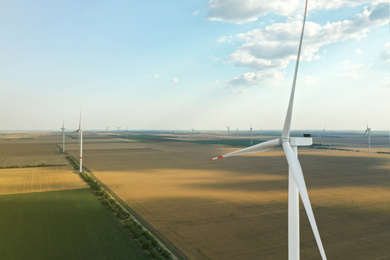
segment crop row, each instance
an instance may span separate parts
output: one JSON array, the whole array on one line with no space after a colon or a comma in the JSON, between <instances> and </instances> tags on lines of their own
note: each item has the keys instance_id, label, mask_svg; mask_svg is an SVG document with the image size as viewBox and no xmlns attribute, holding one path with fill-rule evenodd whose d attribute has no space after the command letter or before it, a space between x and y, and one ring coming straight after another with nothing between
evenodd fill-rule
<instances>
[{"instance_id":1,"label":"crop row","mask_svg":"<svg viewBox=\"0 0 390 260\"><path fill-rule=\"evenodd\" d=\"M84 172L79 173L83 179L89 184L92 189L99 197L104 204L109 208L110 208L114 215L121 220L124 221L125 227L130 231L132 235L138 242L142 248L144 250L148 251L150 255L153 259L173 259L171 254L164 248L160 244L154 236L150 234L150 232L143 228L143 226L136 222L130 215L104 188L92 177L88 174Z\"/></svg>"}]
</instances>

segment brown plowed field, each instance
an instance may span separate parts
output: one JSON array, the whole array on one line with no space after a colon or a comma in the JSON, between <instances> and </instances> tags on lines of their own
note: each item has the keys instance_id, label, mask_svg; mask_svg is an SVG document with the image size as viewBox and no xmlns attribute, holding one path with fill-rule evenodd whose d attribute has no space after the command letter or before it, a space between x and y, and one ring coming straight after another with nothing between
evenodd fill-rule
<instances>
[{"instance_id":1,"label":"brown plowed field","mask_svg":"<svg viewBox=\"0 0 390 260\"><path fill-rule=\"evenodd\" d=\"M255 155L235 157L209 162L209 158L237 149L219 145L207 145L182 142L168 142L129 143L129 149L117 150L86 150L84 154L84 165L93 171L95 175L158 231L191 259L287 259L287 163L282 151L278 150ZM390 227L389 223L390 209L390 155L380 154L308 149L300 149L299 156L303 169L314 212L327 255L329 259L390 259ZM305 213L302 208L301 213L301 259L320 259L319 253ZM77 158L78 150L70 152Z\"/></svg>"}]
</instances>

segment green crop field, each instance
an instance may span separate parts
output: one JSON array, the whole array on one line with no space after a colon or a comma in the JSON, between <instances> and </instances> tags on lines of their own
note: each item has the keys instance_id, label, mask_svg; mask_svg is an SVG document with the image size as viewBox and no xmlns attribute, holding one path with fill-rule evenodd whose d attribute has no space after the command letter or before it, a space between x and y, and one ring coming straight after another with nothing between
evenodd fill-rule
<instances>
[{"instance_id":1,"label":"green crop field","mask_svg":"<svg viewBox=\"0 0 390 260\"><path fill-rule=\"evenodd\" d=\"M0 259L121 259L150 259L147 255L142 252L137 243L114 217L111 212L101 204L89 189L69 190L6 195L0 195Z\"/></svg>"}]
</instances>

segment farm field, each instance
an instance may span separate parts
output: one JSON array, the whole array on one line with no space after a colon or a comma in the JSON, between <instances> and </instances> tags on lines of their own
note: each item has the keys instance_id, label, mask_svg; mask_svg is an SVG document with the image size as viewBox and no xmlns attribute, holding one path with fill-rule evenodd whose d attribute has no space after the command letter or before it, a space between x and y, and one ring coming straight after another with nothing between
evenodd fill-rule
<instances>
[{"instance_id":1,"label":"farm field","mask_svg":"<svg viewBox=\"0 0 390 260\"><path fill-rule=\"evenodd\" d=\"M129 233L123 228L119 222L112 219L112 212L104 208L89 189L70 190L29 193L22 194L0 195L0 228L1 232L0 241L0 259L100 259L148 259L139 249L137 244L131 238Z\"/></svg>"},{"instance_id":2,"label":"farm field","mask_svg":"<svg viewBox=\"0 0 390 260\"><path fill-rule=\"evenodd\" d=\"M222 145L203 144L175 141L157 141L151 142L139 142L127 143L128 149L87 149L84 154L84 164L106 185L161 234L191 259L287 259L287 164L282 150L274 150L266 153L229 158L210 162L209 158L238 149ZM299 155L314 212L327 255L329 259L389 259L390 228L388 217L390 213L390 156L385 154L309 149L300 149ZM301 206L301 259L319 259L319 253L305 213ZM78 150L68 151L77 158Z\"/></svg>"},{"instance_id":3,"label":"farm field","mask_svg":"<svg viewBox=\"0 0 390 260\"><path fill-rule=\"evenodd\" d=\"M58 166L61 165L66 165L69 163L68 162L62 154L57 154L59 155L47 155L25 156L0 156L0 168L19 167L33 166L44 165L54 165Z\"/></svg>"},{"instance_id":4,"label":"farm field","mask_svg":"<svg viewBox=\"0 0 390 260\"><path fill-rule=\"evenodd\" d=\"M22 168L4 169L0 169L0 194L10 194L23 193L38 192L60 190L67 190L85 188L89 187L86 183L82 182L78 174L73 174L71 166L59 166L55 167L40 167Z\"/></svg>"},{"instance_id":5,"label":"farm field","mask_svg":"<svg viewBox=\"0 0 390 260\"><path fill-rule=\"evenodd\" d=\"M62 139L57 135L42 135L33 139L23 139L15 133L12 140L7 136L0 136L0 186L0 259L151 259L139 247L138 243L132 238L130 234L113 216L111 211L105 207L101 203L78 174L73 174L73 168L62 153L58 153L58 148L55 143Z\"/></svg>"}]
</instances>

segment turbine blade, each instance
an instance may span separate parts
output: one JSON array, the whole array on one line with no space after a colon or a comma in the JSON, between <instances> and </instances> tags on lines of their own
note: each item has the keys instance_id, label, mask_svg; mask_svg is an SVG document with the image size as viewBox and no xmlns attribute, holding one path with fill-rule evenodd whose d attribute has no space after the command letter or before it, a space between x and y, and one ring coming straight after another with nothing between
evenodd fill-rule
<instances>
[{"instance_id":1,"label":"turbine blade","mask_svg":"<svg viewBox=\"0 0 390 260\"><path fill-rule=\"evenodd\" d=\"M301 34L300 40L297 57L294 75L291 93L290 96L289 104L283 129L282 136L282 137L287 138L289 138L290 134L291 125L292 117L292 113L294 100L295 90L296 83L298 70L300 57L301 50L304 32L305 22L306 21L307 3L308 0L306 0L304 16Z\"/></svg>"},{"instance_id":2,"label":"turbine blade","mask_svg":"<svg viewBox=\"0 0 390 260\"><path fill-rule=\"evenodd\" d=\"M311 226L318 246L322 259L326 259L325 251L324 250L313 212L309 198L304 179L302 170L299 162L293 150L288 142L283 142L282 144L288 163L290 169L294 177L294 179L298 189Z\"/></svg>"},{"instance_id":3,"label":"turbine blade","mask_svg":"<svg viewBox=\"0 0 390 260\"><path fill-rule=\"evenodd\" d=\"M363 137L364 137L369 130L368 129L364 132Z\"/></svg>"},{"instance_id":4,"label":"turbine blade","mask_svg":"<svg viewBox=\"0 0 390 260\"><path fill-rule=\"evenodd\" d=\"M215 160L227 157L245 154L252 153L260 152L264 152L272 149L279 145L280 145L280 139L274 139L272 140L271 140L258 144L239 150L223 155L209 159L210 160Z\"/></svg>"},{"instance_id":5,"label":"turbine blade","mask_svg":"<svg viewBox=\"0 0 390 260\"><path fill-rule=\"evenodd\" d=\"M70 133L80 132L79 131L81 130L79 129L77 130Z\"/></svg>"}]
</instances>

